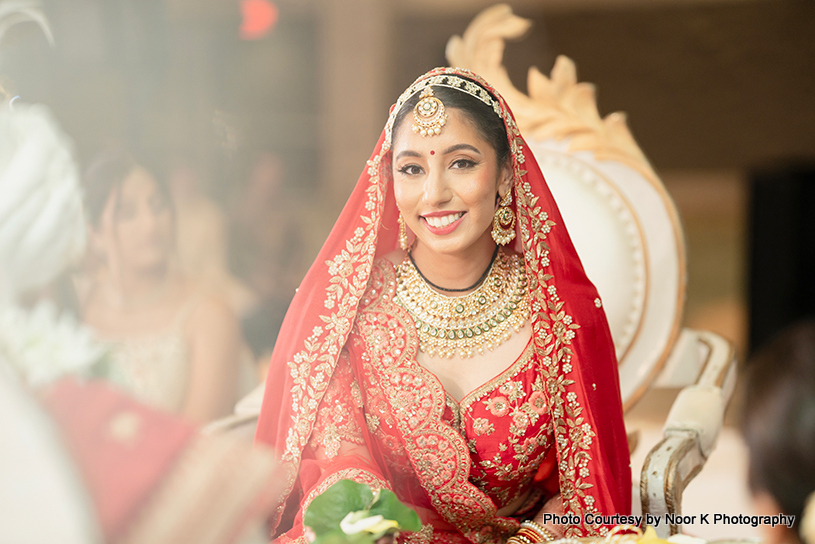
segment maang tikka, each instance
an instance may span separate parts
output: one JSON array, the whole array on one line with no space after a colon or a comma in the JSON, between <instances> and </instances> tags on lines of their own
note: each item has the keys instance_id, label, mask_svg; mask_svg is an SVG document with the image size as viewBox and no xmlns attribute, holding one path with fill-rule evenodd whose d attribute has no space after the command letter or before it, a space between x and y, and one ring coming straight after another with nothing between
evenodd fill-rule
<instances>
[{"instance_id":1,"label":"maang tikka","mask_svg":"<svg viewBox=\"0 0 815 544\"><path fill-rule=\"evenodd\" d=\"M493 240L500 245L505 245L515 238L515 217L510 206L512 202L511 189L499 201L499 206L494 215L493 226L491 233Z\"/></svg>"},{"instance_id":2,"label":"maang tikka","mask_svg":"<svg viewBox=\"0 0 815 544\"><path fill-rule=\"evenodd\" d=\"M414 123L412 127L413 132L418 133L422 136L431 136L440 134L442 127L446 124L447 116L444 105L441 100L434 96L432 87L428 86L420 94L421 99L417 103L413 110Z\"/></svg>"}]
</instances>

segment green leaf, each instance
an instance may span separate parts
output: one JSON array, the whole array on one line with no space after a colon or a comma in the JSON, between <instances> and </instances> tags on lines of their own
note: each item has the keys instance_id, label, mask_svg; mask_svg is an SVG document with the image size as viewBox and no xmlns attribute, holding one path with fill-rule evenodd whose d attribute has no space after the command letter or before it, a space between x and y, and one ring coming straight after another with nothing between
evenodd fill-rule
<instances>
[{"instance_id":1,"label":"green leaf","mask_svg":"<svg viewBox=\"0 0 815 544\"><path fill-rule=\"evenodd\" d=\"M381 515L386 519L394 520L399 524L400 530L416 532L420 530L422 526L418 516L414 510L400 502L394 493L386 489L382 489L379 494L378 500L370 507L370 515Z\"/></svg>"},{"instance_id":2,"label":"green leaf","mask_svg":"<svg viewBox=\"0 0 815 544\"><path fill-rule=\"evenodd\" d=\"M339 531L339 523L348 513L365 509L371 504L373 497L371 490L367 485L358 483L351 480L340 480L314 499L309 506L304 515L303 522L312 529L317 536L334 531Z\"/></svg>"}]
</instances>

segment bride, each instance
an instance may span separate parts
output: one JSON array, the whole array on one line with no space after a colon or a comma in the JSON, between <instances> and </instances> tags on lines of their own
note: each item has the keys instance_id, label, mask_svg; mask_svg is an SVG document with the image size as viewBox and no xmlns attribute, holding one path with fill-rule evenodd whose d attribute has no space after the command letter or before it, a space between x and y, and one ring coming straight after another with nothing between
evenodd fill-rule
<instances>
[{"instance_id":1,"label":"bride","mask_svg":"<svg viewBox=\"0 0 815 544\"><path fill-rule=\"evenodd\" d=\"M274 351L256 438L275 447L287 471L286 498L274 522L279 542L304 539L302 514L314 497L342 478L390 489L419 513L424 529L405 538L424 542L541 542L560 537L603 534L608 528L584 522L583 513L627 513L630 507L630 470L613 345L600 299L586 276L537 163L522 138L503 98L476 74L460 69L436 69L419 78L398 100L370 160L337 223L293 301ZM545 514L572 514L569 525L554 524Z\"/></svg>"}]
</instances>

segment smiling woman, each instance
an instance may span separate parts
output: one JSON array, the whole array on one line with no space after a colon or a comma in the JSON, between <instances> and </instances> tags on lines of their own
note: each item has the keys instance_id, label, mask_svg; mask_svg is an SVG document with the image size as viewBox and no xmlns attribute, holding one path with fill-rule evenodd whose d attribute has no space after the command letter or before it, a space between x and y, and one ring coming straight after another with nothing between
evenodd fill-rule
<instances>
[{"instance_id":1,"label":"smiling woman","mask_svg":"<svg viewBox=\"0 0 815 544\"><path fill-rule=\"evenodd\" d=\"M343 212L292 303L272 359L256 440L274 445L289 475L284 502L273 525L280 542L305 539L301 515L314 498L342 478L392 490L419 513L424 528L406 541L451 543L512 541L525 544L561 537L603 534L608 528L584 521L582 513L628 513L630 506L630 470L613 345L597 292L586 277L534 156L528 151L505 101L487 83L467 70L437 69L419 78L397 101L377 146ZM576 524L565 526L542 523L546 513L575 514Z\"/></svg>"},{"instance_id":2,"label":"smiling woman","mask_svg":"<svg viewBox=\"0 0 815 544\"><path fill-rule=\"evenodd\" d=\"M438 276L438 283L455 288L471 284L488 264L495 245L490 232L498 202L511 189L512 173L508 160L499 165L496 152L463 110L450 108L446 125L441 135L428 138L411 131L409 123L403 123L395 130L393 150L396 158L393 163L394 191L397 205L407 226L417 236L413 253L417 261L434 267L434 271L427 270L428 277ZM463 264L468 265L474 278L461 277L459 268ZM461 285L451 285L452 281L465 282ZM438 154L433 153L436 147L440 149Z\"/></svg>"}]
</instances>

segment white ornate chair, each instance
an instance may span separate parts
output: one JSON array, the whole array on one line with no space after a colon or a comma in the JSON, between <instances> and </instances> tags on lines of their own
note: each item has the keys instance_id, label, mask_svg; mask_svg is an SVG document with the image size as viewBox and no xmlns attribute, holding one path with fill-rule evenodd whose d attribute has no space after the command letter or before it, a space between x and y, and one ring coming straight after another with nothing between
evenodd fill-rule
<instances>
[{"instance_id":1,"label":"white ornate chair","mask_svg":"<svg viewBox=\"0 0 815 544\"><path fill-rule=\"evenodd\" d=\"M575 64L565 56L559 56L549 78L533 67L528 73L528 95L514 88L502 63L504 40L521 36L532 23L513 14L508 5L496 5L481 12L462 35L449 39L446 52L449 65L471 69L486 79L505 97L516 116L521 131L540 163L586 270L602 296L617 351L624 409L628 410L649 387L683 387L671 409L663 429L663 438L649 453L639 475L641 511L654 515L681 514L682 491L703 466L715 445L735 383L736 369L732 343L711 332L681 328L686 284L686 259L683 233L673 201L631 135L621 112L600 118L591 84L577 82ZM661 537L678 532L681 526L661 523L657 530Z\"/></svg>"}]
</instances>

